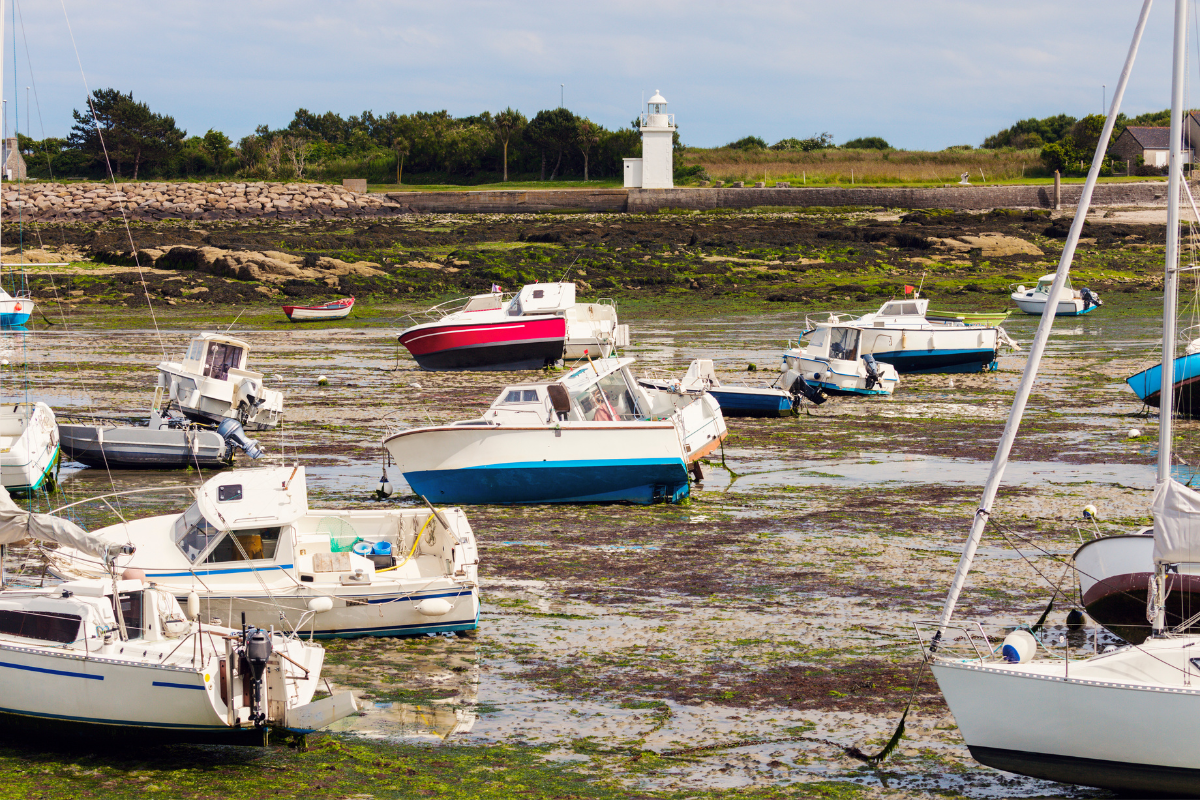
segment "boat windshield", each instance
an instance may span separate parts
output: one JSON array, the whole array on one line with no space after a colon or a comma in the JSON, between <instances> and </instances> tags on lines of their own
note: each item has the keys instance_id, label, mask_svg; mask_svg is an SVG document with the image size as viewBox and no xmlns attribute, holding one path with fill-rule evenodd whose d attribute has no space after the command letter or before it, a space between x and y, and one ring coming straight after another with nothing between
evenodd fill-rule
<instances>
[{"instance_id":1,"label":"boat windshield","mask_svg":"<svg viewBox=\"0 0 1200 800\"><path fill-rule=\"evenodd\" d=\"M281 527L246 529L232 532L224 536L204 560L205 563L271 559L275 557L281 532Z\"/></svg>"},{"instance_id":2,"label":"boat windshield","mask_svg":"<svg viewBox=\"0 0 1200 800\"><path fill-rule=\"evenodd\" d=\"M1036 288L1036 293L1049 294L1050 290L1052 287L1054 276L1049 276L1040 280ZM1064 285L1064 289L1071 292L1073 289L1069 276Z\"/></svg>"},{"instance_id":3,"label":"boat windshield","mask_svg":"<svg viewBox=\"0 0 1200 800\"><path fill-rule=\"evenodd\" d=\"M205 519L199 509L198 504L194 504L174 522L174 541L191 563L195 563L198 558L209 549L222 532Z\"/></svg>"},{"instance_id":4,"label":"boat windshield","mask_svg":"<svg viewBox=\"0 0 1200 800\"><path fill-rule=\"evenodd\" d=\"M210 342L204 370L204 376L220 380L227 380L229 370L240 368L243 348L234 345L218 342Z\"/></svg>"},{"instance_id":5,"label":"boat windshield","mask_svg":"<svg viewBox=\"0 0 1200 800\"><path fill-rule=\"evenodd\" d=\"M851 328L830 328L829 358L854 361L858 359L859 330Z\"/></svg>"},{"instance_id":6,"label":"boat windshield","mask_svg":"<svg viewBox=\"0 0 1200 800\"><path fill-rule=\"evenodd\" d=\"M642 416L638 412L636 401L625 380L622 373L618 371L605 376L584 391L576 395L576 399L579 404L585 419L589 421L609 421L638 419Z\"/></svg>"},{"instance_id":7,"label":"boat windshield","mask_svg":"<svg viewBox=\"0 0 1200 800\"><path fill-rule=\"evenodd\" d=\"M521 316L523 312L520 300L520 293L513 297L506 312L508 316Z\"/></svg>"}]
</instances>

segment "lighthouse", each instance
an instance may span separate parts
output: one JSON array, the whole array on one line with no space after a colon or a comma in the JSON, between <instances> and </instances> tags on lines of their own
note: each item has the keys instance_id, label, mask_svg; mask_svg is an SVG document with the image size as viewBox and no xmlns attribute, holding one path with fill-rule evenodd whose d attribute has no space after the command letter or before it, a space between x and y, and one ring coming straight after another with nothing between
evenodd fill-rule
<instances>
[{"instance_id":1,"label":"lighthouse","mask_svg":"<svg viewBox=\"0 0 1200 800\"><path fill-rule=\"evenodd\" d=\"M641 116L640 127L642 138L642 158L624 158L624 187L629 188L673 188L673 140L676 129L673 114L667 114L667 101L657 90L647 103L646 110Z\"/></svg>"}]
</instances>

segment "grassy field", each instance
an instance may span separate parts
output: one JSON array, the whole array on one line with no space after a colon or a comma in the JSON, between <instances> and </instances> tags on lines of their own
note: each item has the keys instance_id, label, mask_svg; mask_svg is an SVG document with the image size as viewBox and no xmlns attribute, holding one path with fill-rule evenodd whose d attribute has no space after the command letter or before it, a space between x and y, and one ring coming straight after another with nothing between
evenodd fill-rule
<instances>
[{"instance_id":1,"label":"grassy field","mask_svg":"<svg viewBox=\"0 0 1200 800\"><path fill-rule=\"evenodd\" d=\"M723 147L710 149L688 148L683 155L684 164L702 166L712 180L735 181L790 181L793 186L852 185L938 185L959 182L962 173L968 172L972 184L1019 183L1039 183L1052 181L1052 175L1047 175L1039 156L1039 150L973 150L953 149L934 152L919 151L831 150L803 151L740 150Z\"/></svg>"}]
</instances>

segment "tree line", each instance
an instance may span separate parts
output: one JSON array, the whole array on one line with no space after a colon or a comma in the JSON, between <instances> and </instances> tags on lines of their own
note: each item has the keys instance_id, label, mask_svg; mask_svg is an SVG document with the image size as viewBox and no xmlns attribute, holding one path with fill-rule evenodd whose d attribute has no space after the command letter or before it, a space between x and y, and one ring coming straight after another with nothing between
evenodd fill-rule
<instances>
[{"instance_id":1,"label":"tree line","mask_svg":"<svg viewBox=\"0 0 1200 800\"><path fill-rule=\"evenodd\" d=\"M612 130L563 108L544 110L529 118L512 108L457 118L444 111L378 115L370 111L344 118L330 111L319 115L301 107L287 126L275 130L264 124L236 142L218 130L190 136L168 115L156 112L129 94L110 88L93 91L84 110L73 111L74 125L68 137L37 140L19 134L19 146L26 158L29 177L107 177L108 164L119 179L225 177L259 180L334 180L346 177L366 178L373 183L401 182L406 174L416 182L479 182L484 179L593 179L622 175L622 158L641 156L641 139L636 120L627 128Z\"/></svg>"},{"instance_id":2,"label":"tree line","mask_svg":"<svg viewBox=\"0 0 1200 800\"><path fill-rule=\"evenodd\" d=\"M1023 120L986 138L981 146L988 149L1039 149L1042 163L1048 172L1058 171L1064 175L1084 175L1091 163L1106 120L1106 115L1093 114L1078 118L1063 113L1040 119L1032 118ZM1131 118L1122 113L1117 116L1107 148L1130 126L1163 127L1170 124L1170 109L1145 113ZM1112 175L1114 164L1112 158L1106 157L1101 169L1101 175ZM1139 174L1160 174L1162 169L1138 165Z\"/></svg>"}]
</instances>

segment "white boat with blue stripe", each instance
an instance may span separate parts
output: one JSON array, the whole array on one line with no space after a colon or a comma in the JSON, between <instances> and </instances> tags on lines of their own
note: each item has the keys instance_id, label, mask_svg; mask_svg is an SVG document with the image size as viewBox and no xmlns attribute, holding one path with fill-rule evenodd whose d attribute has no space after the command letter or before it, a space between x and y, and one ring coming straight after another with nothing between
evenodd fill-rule
<instances>
[{"instance_id":1,"label":"white boat with blue stripe","mask_svg":"<svg viewBox=\"0 0 1200 800\"><path fill-rule=\"evenodd\" d=\"M815 402L822 402L821 395L891 395L899 381L896 369L890 364L877 361L874 357L861 351L862 331L855 326L833 322L817 322L803 334L809 340L806 347L788 349L783 355L785 371L778 382L797 394L807 396Z\"/></svg>"},{"instance_id":2,"label":"white boat with blue stripe","mask_svg":"<svg viewBox=\"0 0 1200 800\"><path fill-rule=\"evenodd\" d=\"M0 721L8 731L95 734L107 731L159 741L191 741L252 744L265 743L270 728L282 728L306 734L357 711L353 697L347 692L313 702L325 654L322 647L266 629L221 627L201 621L196 598L189 598L187 615L173 594L127 571L120 580L112 570L105 575L48 586L0 590ZM130 555L131 546L112 543L57 516L24 513L0 488L0 543L7 545L30 538L72 549L111 569L117 557ZM40 545L44 554L59 552Z\"/></svg>"},{"instance_id":3,"label":"white boat with blue stripe","mask_svg":"<svg viewBox=\"0 0 1200 800\"><path fill-rule=\"evenodd\" d=\"M485 504L579 502L677 502L689 494L688 473L699 460L718 448L727 431L719 405L710 395L641 386L629 370L633 358L607 358L577 366L557 381L507 386L481 417L449 424L402 430L386 436L383 444L414 492L438 502Z\"/></svg>"},{"instance_id":4,"label":"white boat with blue stripe","mask_svg":"<svg viewBox=\"0 0 1200 800\"><path fill-rule=\"evenodd\" d=\"M262 627L274 625L315 638L409 635L450 632L469 634L477 629L479 616L478 553L473 533L461 509L321 510L309 508L303 467L243 468L219 474L195 490L195 502L183 512L120 523L95 532L109 541L134 545L137 552L117 558L121 568L135 568L179 598L196 592L205 619L240 620ZM66 547L49 555L50 571L63 578L91 577L104 570L98 559Z\"/></svg>"},{"instance_id":5,"label":"white boat with blue stripe","mask_svg":"<svg viewBox=\"0 0 1200 800\"><path fill-rule=\"evenodd\" d=\"M885 302L879 310L856 318L846 314L830 314L826 320L806 320L805 336L816 330L819 321L858 329L861 333L858 344L859 357L869 355L877 361L892 365L898 373L949 373L990 371L997 369L1000 346L1017 347L999 326L975 325L957 321L930 322L926 317L929 300L914 297Z\"/></svg>"}]
</instances>

